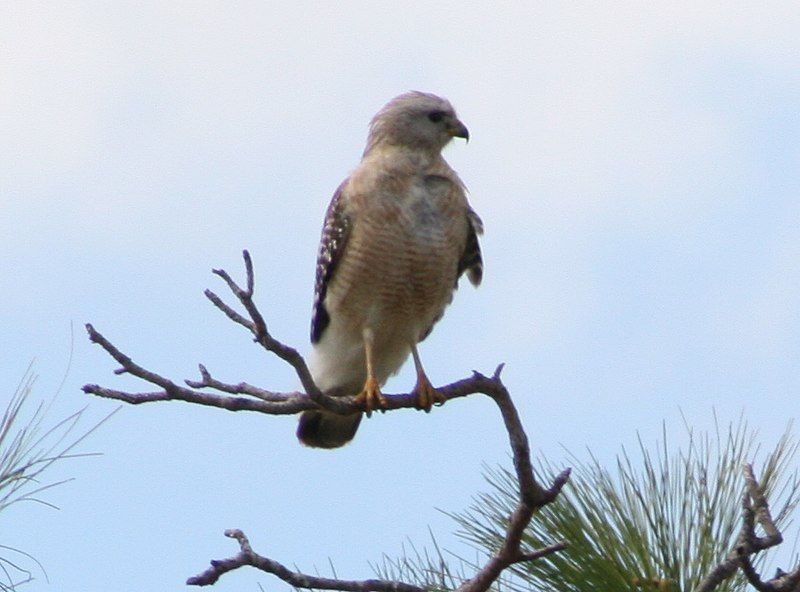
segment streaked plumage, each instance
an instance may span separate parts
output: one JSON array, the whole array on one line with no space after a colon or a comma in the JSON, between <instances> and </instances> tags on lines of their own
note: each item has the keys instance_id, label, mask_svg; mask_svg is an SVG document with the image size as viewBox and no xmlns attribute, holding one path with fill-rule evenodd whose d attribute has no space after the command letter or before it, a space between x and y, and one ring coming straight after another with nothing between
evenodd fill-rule
<instances>
[{"instance_id":1,"label":"streaked plumage","mask_svg":"<svg viewBox=\"0 0 800 592\"><path fill-rule=\"evenodd\" d=\"M468 138L467 128L457 119L452 106L445 100L430 94L411 92L391 100L373 119L361 163L336 191L327 210L317 262L314 306L310 336L315 348L311 371L318 386L325 392L336 396L361 394L369 408L381 405L380 385L397 372L411 353L414 357L418 379L415 388L421 408L429 409L436 397L416 353L416 344L427 337L451 300L460 275L465 272L476 287L482 279L482 261L477 235L483 231L479 217L470 209L461 180L441 156L441 149L454 137ZM343 417L315 410L302 413L297 435L306 445L329 448L343 445L354 436L362 414Z\"/></svg>"}]
</instances>

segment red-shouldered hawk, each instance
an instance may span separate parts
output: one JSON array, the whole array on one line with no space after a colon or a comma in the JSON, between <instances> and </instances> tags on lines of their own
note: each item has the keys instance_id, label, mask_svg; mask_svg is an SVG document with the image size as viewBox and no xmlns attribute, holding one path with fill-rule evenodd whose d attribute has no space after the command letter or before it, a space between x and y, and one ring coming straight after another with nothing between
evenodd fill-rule
<instances>
[{"instance_id":1,"label":"red-shouldered hawk","mask_svg":"<svg viewBox=\"0 0 800 592\"><path fill-rule=\"evenodd\" d=\"M321 391L334 396L360 395L368 412L384 403L380 388L402 365L411 353L418 377L414 389L419 408L427 410L439 399L421 364L416 345L428 336L450 302L463 271L476 287L482 278L482 259L477 236L482 233L482 222L468 204L463 183L440 154L452 137L469 138L468 131L448 101L431 94L410 91L391 100L372 120L362 162L337 189L327 210L317 262L315 294L311 331L314 354L310 368ZM354 437L362 414L343 416L315 410L302 413L297 432L300 442L313 447L330 448L342 446Z\"/></svg>"}]
</instances>

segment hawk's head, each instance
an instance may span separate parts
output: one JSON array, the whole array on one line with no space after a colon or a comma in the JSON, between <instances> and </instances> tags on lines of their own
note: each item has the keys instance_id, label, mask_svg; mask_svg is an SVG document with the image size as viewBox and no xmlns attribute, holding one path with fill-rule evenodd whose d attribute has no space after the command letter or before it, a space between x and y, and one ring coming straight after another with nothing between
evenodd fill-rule
<instances>
[{"instance_id":1,"label":"hawk's head","mask_svg":"<svg viewBox=\"0 0 800 592\"><path fill-rule=\"evenodd\" d=\"M469 139L469 133L465 125L458 119L452 106L447 100L432 94L413 91L401 95L388 102L371 121L366 153L379 144L387 144L438 152L454 137Z\"/></svg>"}]
</instances>

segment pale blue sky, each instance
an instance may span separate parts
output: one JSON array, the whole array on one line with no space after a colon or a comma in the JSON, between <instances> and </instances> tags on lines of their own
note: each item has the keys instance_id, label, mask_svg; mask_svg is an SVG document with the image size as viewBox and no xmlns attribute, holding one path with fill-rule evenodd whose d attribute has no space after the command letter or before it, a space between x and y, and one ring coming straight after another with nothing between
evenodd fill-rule
<instances>
[{"instance_id":1,"label":"pale blue sky","mask_svg":"<svg viewBox=\"0 0 800 592\"><path fill-rule=\"evenodd\" d=\"M549 5L434 3L182 3L15 3L0 7L0 246L6 266L0 278L0 384L9 393L34 356L42 398L54 391L69 357L71 323L75 328L73 361L55 413L89 405L89 416L99 419L115 405L80 393L85 382L135 389L142 385L111 373L115 364L86 338L81 325L88 321L137 361L176 379L195 378L198 361L223 379L291 390L297 381L203 299L203 288L223 289L209 269L222 266L240 277L240 250L251 249L257 270L258 301L276 337L307 350L314 258L324 208L334 188L359 159L369 119L390 97L413 88L449 97L470 130L472 140L447 149L486 225L484 285L477 291L466 285L421 351L431 378L441 384L507 362L506 376L533 443L556 464L566 462L560 445L609 459L639 431L654 441L663 421L678 434L681 409L697 428L710 426L714 407L725 422L743 412L769 445L798 407L800 352L800 16L795 3L698 3ZM221 531L242 527L260 552L310 571L333 562L343 577L371 577L367 562L398 551L406 537L424 544L429 524L447 545L454 525L435 509L459 510L484 487L479 466L507 461L506 435L490 402L474 397L425 414L393 413L366 421L353 444L333 453L300 448L293 435L295 419L236 414L178 403L125 407L82 448L105 456L73 462L54 475L77 478L47 495L61 510L22 504L4 516L0 542L27 550L43 562L49 573L24 589L34 591L181 590L185 578L237 550ZM281 589L281 584L250 569L223 578L217 590ZM387 390L408 391L414 378L407 367Z\"/></svg>"}]
</instances>

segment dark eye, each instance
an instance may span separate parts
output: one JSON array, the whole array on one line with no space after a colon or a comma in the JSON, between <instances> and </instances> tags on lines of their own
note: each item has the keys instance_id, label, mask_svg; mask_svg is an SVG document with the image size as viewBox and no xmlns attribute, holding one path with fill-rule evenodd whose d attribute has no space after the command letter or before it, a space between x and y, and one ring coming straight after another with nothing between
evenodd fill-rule
<instances>
[{"instance_id":1,"label":"dark eye","mask_svg":"<svg viewBox=\"0 0 800 592\"><path fill-rule=\"evenodd\" d=\"M438 111L431 111L428 115L428 119L432 122L437 123L443 120L444 116L445 116L445 112L436 110Z\"/></svg>"}]
</instances>

